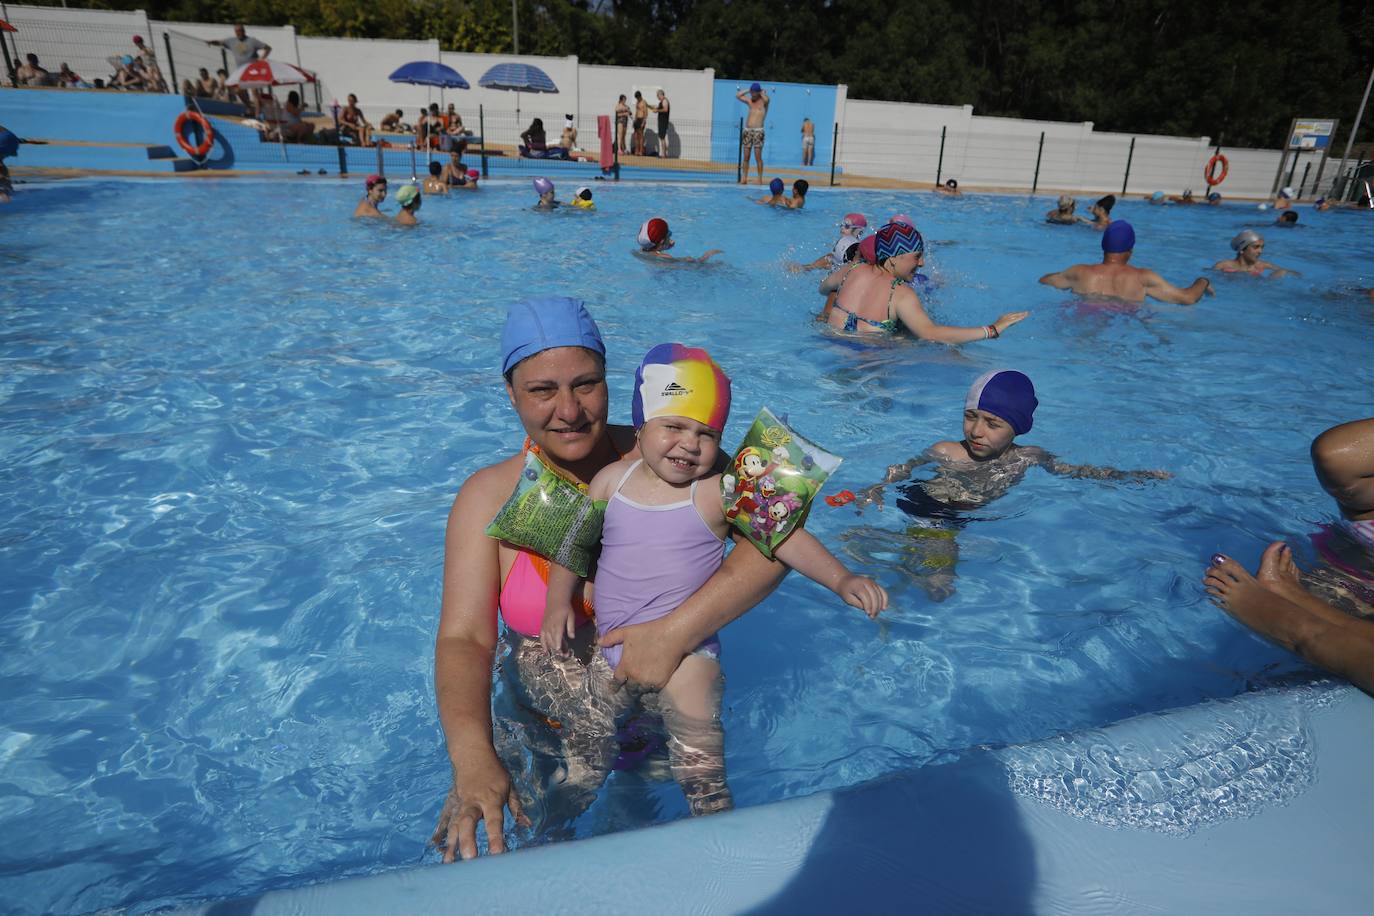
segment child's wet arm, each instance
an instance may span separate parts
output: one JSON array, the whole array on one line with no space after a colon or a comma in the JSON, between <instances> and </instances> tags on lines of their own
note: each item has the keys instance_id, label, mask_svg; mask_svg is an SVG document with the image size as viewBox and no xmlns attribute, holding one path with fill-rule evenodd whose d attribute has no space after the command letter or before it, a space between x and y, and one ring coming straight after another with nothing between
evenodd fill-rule
<instances>
[{"instance_id":1,"label":"child's wet arm","mask_svg":"<svg viewBox=\"0 0 1374 916\"><path fill-rule=\"evenodd\" d=\"M841 581L851 573L818 539L800 527L781 545L774 552L776 557L788 566L810 579L835 592Z\"/></svg>"}]
</instances>

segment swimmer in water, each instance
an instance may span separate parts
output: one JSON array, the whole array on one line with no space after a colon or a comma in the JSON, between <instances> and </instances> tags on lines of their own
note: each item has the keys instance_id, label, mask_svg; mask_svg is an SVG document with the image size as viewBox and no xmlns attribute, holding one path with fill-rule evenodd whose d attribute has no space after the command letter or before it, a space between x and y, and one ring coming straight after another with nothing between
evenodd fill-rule
<instances>
[{"instance_id":1,"label":"swimmer in water","mask_svg":"<svg viewBox=\"0 0 1374 916\"><path fill-rule=\"evenodd\" d=\"M1270 277L1275 278L1297 273L1285 269L1261 259L1265 245L1264 238L1252 230L1244 229L1232 239L1230 245L1236 253L1234 258L1222 260L1214 264L1214 269L1228 273L1242 273L1261 277L1266 270L1271 271Z\"/></svg>"},{"instance_id":2,"label":"swimmer in water","mask_svg":"<svg viewBox=\"0 0 1374 916\"><path fill-rule=\"evenodd\" d=\"M896 505L917 521L907 532L904 550L912 555L917 579L932 600L940 601L952 595L958 551L955 533L971 520L960 513L982 507L1005 494L1034 466L1056 475L1076 478L1134 481L1170 478L1166 471L1122 471L1113 468L1068 464L1038 446L1015 444L1014 437L1030 432L1038 402L1032 381L1020 371L1003 369L986 373L974 381L965 398L962 441L941 441L903 464L890 466L883 482L866 488L854 505L859 510L870 504L882 508L884 488L907 480L915 468L935 464L935 477L903 486Z\"/></svg>"},{"instance_id":3,"label":"swimmer in water","mask_svg":"<svg viewBox=\"0 0 1374 916\"><path fill-rule=\"evenodd\" d=\"M353 214L354 217L366 217L387 218L377 207L385 200L387 193L387 182L385 178L375 174L369 176L365 182L365 196L358 204Z\"/></svg>"},{"instance_id":4,"label":"swimmer in water","mask_svg":"<svg viewBox=\"0 0 1374 916\"><path fill-rule=\"evenodd\" d=\"M1299 214L1294 210L1287 210L1281 214L1273 225L1283 228L1291 228L1296 226L1299 220Z\"/></svg>"},{"instance_id":5,"label":"swimmer in water","mask_svg":"<svg viewBox=\"0 0 1374 916\"><path fill-rule=\"evenodd\" d=\"M1105 231L1110 224L1110 213L1116 202L1115 195L1108 194L1097 201L1089 207L1089 213L1094 217L1090 220L1083 220L1099 231Z\"/></svg>"},{"instance_id":6,"label":"swimmer in water","mask_svg":"<svg viewBox=\"0 0 1374 916\"><path fill-rule=\"evenodd\" d=\"M640 248L634 253L642 258L681 263L703 263L716 254L722 253L720 249L712 249L697 257L674 256L667 252L675 243L667 222L661 218L651 218L641 225L637 239Z\"/></svg>"},{"instance_id":7,"label":"swimmer in water","mask_svg":"<svg viewBox=\"0 0 1374 916\"><path fill-rule=\"evenodd\" d=\"M962 195L958 188L958 181L952 178L945 181L943 185L937 184L933 186L932 191L946 196L957 197L961 197Z\"/></svg>"},{"instance_id":8,"label":"swimmer in water","mask_svg":"<svg viewBox=\"0 0 1374 916\"><path fill-rule=\"evenodd\" d=\"M396 200L401 208L395 218L395 222L400 225L414 226L419 224L415 214L420 208L422 200L420 189L413 185L405 185L396 193Z\"/></svg>"},{"instance_id":9,"label":"swimmer in water","mask_svg":"<svg viewBox=\"0 0 1374 916\"><path fill-rule=\"evenodd\" d=\"M809 183L804 179L797 179L792 186L792 197L784 199L784 206L790 209L802 209L805 204L805 197L809 189Z\"/></svg>"},{"instance_id":10,"label":"swimmer in water","mask_svg":"<svg viewBox=\"0 0 1374 916\"><path fill-rule=\"evenodd\" d=\"M795 272L820 269L835 270L854 258L849 249L861 241L868 228L866 217L860 213L848 213L839 224L840 236L830 252L805 265L796 263L791 264L788 268Z\"/></svg>"},{"instance_id":11,"label":"swimmer in water","mask_svg":"<svg viewBox=\"0 0 1374 916\"><path fill-rule=\"evenodd\" d=\"M1185 205L1193 205L1198 202L1194 199L1194 193L1191 188L1184 190L1183 195L1171 195L1168 199L1172 202Z\"/></svg>"},{"instance_id":12,"label":"swimmer in water","mask_svg":"<svg viewBox=\"0 0 1374 916\"><path fill-rule=\"evenodd\" d=\"M1151 205L1165 205L1168 201L1163 191L1159 191L1157 190L1146 196L1146 198Z\"/></svg>"},{"instance_id":13,"label":"swimmer in water","mask_svg":"<svg viewBox=\"0 0 1374 916\"><path fill-rule=\"evenodd\" d=\"M589 211L595 211L596 207L593 198L593 193L590 188L584 186L576 189L574 193L573 198L570 202L571 206L578 209Z\"/></svg>"},{"instance_id":14,"label":"swimmer in water","mask_svg":"<svg viewBox=\"0 0 1374 916\"><path fill-rule=\"evenodd\" d=\"M545 211L558 209L561 205L555 196L555 187L552 181L542 176L533 179L533 188L539 195L539 200L532 209Z\"/></svg>"},{"instance_id":15,"label":"swimmer in water","mask_svg":"<svg viewBox=\"0 0 1374 916\"><path fill-rule=\"evenodd\" d=\"M1207 205L1212 206L1220 206L1222 202L1222 195L1216 191L1210 191L1206 196Z\"/></svg>"},{"instance_id":16,"label":"swimmer in water","mask_svg":"<svg viewBox=\"0 0 1374 916\"><path fill-rule=\"evenodd\" d=\"M424 193L431 194L449 194L448 184L443 180L444 165L436 161L431 161L429 165L429 174L423 182Z\"/></svg>"},{"instance_id":17,"label":"swimmer in water","mask_svg":"<svg viewBox=\"0 0 1374 916\"><path fill-rule=\"evenodd\" d=\"M1277 195L1270 204L1274 210L1284 210L1289 209L1292 205L1292 201L1295 196L1294 188L1290 187L1284 187L1279 191Z\"/></svg>"},{"instance_id":18,"label":"swimmer in water","mask_svg":"<svg viewBox=\"0 0 1374 916\"><path fill-rule=\"evenodd\" d=\"M1234 560L1217 553L1204 576L1204 584L1214 603L1247 626L1317 666L1345 678L1365 692L1374 694L1374 607L1374 417L1338 425L1321 433L1312 443L1311 456L1319 482L1336 501L1342 519L1313 541L1329 566L1305 574L1297 566L1287 545L1279 540L1268 544L1254 576Z\"/></svg>"},{"instance_id":19,"label":"swimmer in water","mask_svg":"<svg viewBox=\"0 0 1374 916\"><path fill-rule=\"evenodd\" d=\"M1071 195L1060 195L1057 207L1046 214L1046 221L1053 224L1075 224L1088 221L1076 214L1076 201Z\"/></svg>"},{"instance_id":20,"label":"swimmer in water","mask_svg":"<svg viewBox=\"0 0 1374 916\"><path fill-rule=\"evenodd\" d=\"M755 202L763 205L788 207L788 203L784 197L784 193L785 185L782 179L774 177L769 184L769 196L758 198Z\"/></svg>"},{"instance_id":21,"label":"swimmer in water","mask_svg":"<svg viewBox=\"0 0 1374 916\"><path fill-rule=\"evenodd\" d=\"M1140 303L1148 296L1162 302L1193 305L1205 294L1213 294L1209 280L1200 277L1186 288L1174 287L1154 271L1130 266L1128 262L1135 244L1135 234L1130 224L1122 219L1113 222L1103 234L1102 241L1103 259L1101 264L1080 264L1040 277L1040 283L1071 291L1080 296L1102 296Z\"/></svg>"}]
</instances>

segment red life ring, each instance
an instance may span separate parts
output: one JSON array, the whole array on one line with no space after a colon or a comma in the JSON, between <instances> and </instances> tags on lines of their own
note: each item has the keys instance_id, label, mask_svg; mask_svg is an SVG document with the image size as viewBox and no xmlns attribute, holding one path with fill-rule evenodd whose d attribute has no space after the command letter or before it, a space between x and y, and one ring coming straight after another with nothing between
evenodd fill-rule
<instances>
[{"instance_id":1,"label":"red life ring","mask_svg":"<svg viewBox=\"0 0 1374 916\"><path fill-rule=\"evenodd\" d=\"M174 124L174 131L178 144L190 155L199 159L205 158L212 148L214 139L214 133L209 120L198 112L192 111L185 111L179 115ZM198 146L192 147L182 131L187 122L192 122L200 126L203 133L203 140Z\"/></svg>"},{"instance_id":2,"label":"red life ring","mask_svg":"<svg viewBox=\"0 0 1374 916\"><path fill-rule=\"evenodd\" d=\"M1223 182L1229 173L1229 162L1224 155L1217 153L1209 161L1204 169L1204 180L1209 187L1217 185ZM1216 167L1220 163L1220 174L1216 175Z\"/></svg>"}]
</instances>

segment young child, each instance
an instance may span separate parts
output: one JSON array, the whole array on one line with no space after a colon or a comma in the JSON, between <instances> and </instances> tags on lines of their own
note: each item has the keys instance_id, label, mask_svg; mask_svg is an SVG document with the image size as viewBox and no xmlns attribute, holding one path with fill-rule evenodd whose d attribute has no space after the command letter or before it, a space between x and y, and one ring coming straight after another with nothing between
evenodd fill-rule
<instances>
[{"instance_id":1,"label":"young child","mask_svg":"<svg viewBox=\"0 0 1374 916\"><path fill-rule=\"evenodd\" d=\"M918 456L902 464L890 466L883 482L868 488L856 503L856 509L869 504L883 505L882 492L887 485L907 480L915 468L928 464L937 465L934 478L905 486L896 505L918 522L906 532L916 543L903 545L911 553L918 580L931 599L939 602L952 595L958 552L954 534L970 520L959 513L982 507L1003 495L1034 466L1062 476L1111 480L1169 479L1165 471L1123 471L1112 468L1067 464L1038 446L1015 444L1014 437L1030 432L1038 402L1032 381L1016 370L994 370L979 377L968 391L964 408L962 441L939 441Z\"/></svg>"},{"instance_id":2,"label":"young child","mask_svg":"<svg viewBox=\"0 0 1374 916\"><path fill-rule=\"evenodd\" d=\"M793 182L792 191L792 197L784 199L783 206L790 209L802 209L805 204L805 197L809 190L809 182L804 179L799 179Z\"/></svg>"},{"instance_id":3,"label":"young child","mask_svg":"<svg viewBox=\"0 0 1374 916\"><path fill-rule=\"evenodd\" d=\"M396 194L396 200L401 209L394 218L397 224L410 226L419 225L415 214L421 206L422 198L419 188L413 185L404 185Z\"/></svg>"},{"instance_id":4,"label":"young child","mask_svg":"<svg viewBox=\"0 0 1374 916\"><path fill-rule=\"evenodd\" d=\"M730 406L730 380L704 350L663 343L651 349L636 372L632 409L641 458L624 459L603 469L590 483L589 498L605 505L600 557L595 578L596 623L599 636L618 627L651 621L668 614L702 586L721 565L729 525L722 506L719 444ZM649 706L657 705L666 725L672 770L695 816L733 807L724 769L723 736L719 717L722 688L719 641L713 634L681 663L662 690L645 695ZM873 617L886 608L887 594L874 580L851 573L809 533L799 527L775 552L778 558ZM565 638L572 639L576 620L572 604L579 577L568 569L552 563L540 640L550 652L562 654ZM594 655L588 676L595 702L609 704L610 719L623 719L636 699L628 690L611 691L612 670L619 661L621 647L613 645ZM578 773L569 759L569 779L584 789L605 779L617 749L612 737L605 754Z\"/></svg>"},{"instance_id":5,"label":"young child","mask_svg":"<svg viewBox=\"0 0 1374 916\"><path fill-rule=\"evenodd\" d=\"M533 179L533 188L539 195L539 201L534 205L534 210L551 210L559 208L562 204L555 198L555 187L552 181L542 176Z\"/></svg>"},{"instance_id":6,"label":"young child","mask_svg":"<svg viewBox=\"0 0 1374 916\"><path fill-rule=\"evenodd\" d=\"M572 200L571 205L576 208L589 211L595 211L596 207L593 198L593 191L589 188L584 186L576 189Z\"/></svg>"},{"instance_id":7,"label":"young child","mask_svg":"<svg viewBox=\"0 0 1374 916\"><path fill-rule=\"evenodd\" d=\"M430 162L428 168L429 174L423 182L424 193L433 194L449 194L448 184L442 179L443 165L438 162Z\"/></svg>"},{"instance_id":8,"label":"young child","mask_svg":"<svg viewBox=\"0 0 1374 916\"><path fill-rule=\"evenodd\" d=\"M859 255L850 252L850 248L861 241L868 227L866 217L859 213L848 213L839 224L840 236L830 252L805 265L795 264L793 269L797 271L818 269L835 270Z\"/></svg>"},{"instance_id":9,"label":"young child","mask_svg":"<svg viewBox=\"0 0 1374 916\"><path fill-rule=\"evenodd\" d=\"M697 257L673 256L667 251L675 245L668 222L661 218L652 218L643 222L637 238L640 248L634 253L643 258L682 263L703 263L716 254L722 253L720 249L712 249Z\"/></svg>"},{"instance_id":10,"label":"young child","mask_svg":"<svg viewBox=\"0 0 1374 916\"><path fill-rule=\"evenodd\" d=\"M785 185L782 179L774 177L769 184L769 189L770 195L756 199L756 203L764 205L786 207L790 206L784 196Z\"/></svg>"}]
</instances>

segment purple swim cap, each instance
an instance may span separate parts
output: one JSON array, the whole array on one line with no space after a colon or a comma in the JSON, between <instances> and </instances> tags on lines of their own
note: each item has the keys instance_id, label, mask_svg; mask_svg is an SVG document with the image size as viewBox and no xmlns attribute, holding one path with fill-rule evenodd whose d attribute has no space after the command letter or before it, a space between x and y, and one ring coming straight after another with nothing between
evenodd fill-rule
<instances>
[{"instance_id":1,"label":"purple swim cap","mask_svg":"<svg viewBox=\"0 0 1374 916\"><path fill-rule=\"evenodd\" d=\"M785 185L783 181L779 178L775 178L770 181L769 188L771 193L775 195L783 193Z\"/></svg>"},{"instance_id":2,"label":"purple swim cap","mask_svg":"<svg viewBox=\"0 0 1374 916\"><path fill-rule=\"evenodd\" d=\"M1103 234L1101 245L1104 253L1124 253L1132 251L1135 245L1135 234L1132 225L1122 219L1111 222Z\"/></svg>"},{"instance_id":3,"label":"purple swim cap","mask_svg":"<svg viewBox=\"0 0 1374 916\"><path fill-rule=\"evenodd\" d=\"M975 409L986 411L1008 422L1017 436L1029 432L1033 424L1033 415L1038 403L1032 381L1020 371L1003 369L990 371L979 377L970 388L966 399L965 410Z\"/></svg>"}]
</instances>

